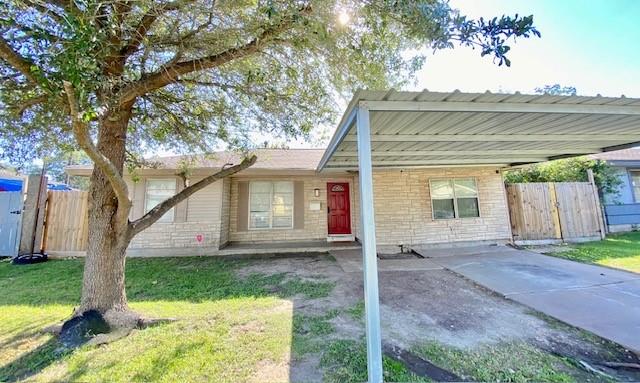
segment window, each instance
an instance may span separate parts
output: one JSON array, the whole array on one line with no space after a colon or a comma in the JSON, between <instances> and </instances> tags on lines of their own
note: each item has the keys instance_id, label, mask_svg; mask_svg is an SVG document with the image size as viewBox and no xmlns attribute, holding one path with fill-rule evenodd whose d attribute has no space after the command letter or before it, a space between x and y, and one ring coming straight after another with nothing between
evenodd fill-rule
<instances>
[{"instance_id":1,"label":"window","mask_svg":"<svg viewBox=\"0 0 640 383\"><path fill-rule=\"evenodd\" d=\"M635 202L640 203L640 170L634 170L629 172L630 174L631 181L634 198Z\"/></svg>"},{"instance_id":2,"label":"window","mask_svg":"<svg viewBox=\"0 0 640 383\"><path fill-rule=\"evenodd\" d=\"M250 182L249 227L253 229L274 228L293 228L293 182L270 182L260 181L260 182Z\"/></svg>"},{"instance_id":3,"label":"window","mask_svg":"<svg viewBox=\"0 0 640 383\"><path fill-rule=\"evenodd\" d=\"M160 203L175 194L176 190L176 179L147 179L146 182L145 207L145 212L147 212ZM174 216L174 209L172 208L159 219L158 222L173 222Z\"/></svg>"},{"instance_id":4,"label":"window","mask_svg":"<svg viewBox=\"0 0 640 383\"><path fill-rule=\"evenodd\" d=\"M479 208L477 187L475 179L471 178L456 178L454 179L436 179L430 180L430 187L433 215L433 219L442 219L465 218L479 217Z\"/></svg>"}]
</instances>

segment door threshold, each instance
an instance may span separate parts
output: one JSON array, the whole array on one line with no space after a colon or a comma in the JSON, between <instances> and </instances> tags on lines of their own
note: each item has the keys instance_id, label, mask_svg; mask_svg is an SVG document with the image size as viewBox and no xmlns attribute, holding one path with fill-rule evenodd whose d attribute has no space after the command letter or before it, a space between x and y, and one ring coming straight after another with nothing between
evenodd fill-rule
<instances>
[{"instance_id":1,"label":"door threshold","mask_svg":"<svg viewBox=\"0 0 640 383\"><path fill-rule=\"evenodd\" d=\"M355 236L352 234L338 234L334 235L328 235L327 238L327 242L351 242L355 241Z\"/></svg>"}]
</instances>

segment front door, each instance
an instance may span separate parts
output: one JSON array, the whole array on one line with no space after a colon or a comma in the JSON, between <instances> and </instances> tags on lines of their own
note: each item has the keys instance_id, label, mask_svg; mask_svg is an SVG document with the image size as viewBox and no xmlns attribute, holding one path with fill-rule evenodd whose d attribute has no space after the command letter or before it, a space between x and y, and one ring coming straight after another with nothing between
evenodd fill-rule
<instances>
[{"instance_id":1,"label":"front door","mask_svg":"<svg viewBox=\"0 0 640 383\"><path fill-rule=\"evenodd\" d=\"M328 235L343 234L351 234L350 204L349 191L349 183L327 183L327 190L328 224Z\"/></svg>"}]
</instances>

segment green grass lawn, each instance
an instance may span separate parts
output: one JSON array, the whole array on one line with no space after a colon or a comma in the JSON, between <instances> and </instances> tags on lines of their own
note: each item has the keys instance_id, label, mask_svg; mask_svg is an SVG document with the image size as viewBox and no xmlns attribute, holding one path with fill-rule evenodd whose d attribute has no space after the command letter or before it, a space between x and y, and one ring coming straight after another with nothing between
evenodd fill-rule
<instances>
[{"instance_id":1,"label":"green grass lawn","mask_svg":"<svg viewBox=\"0 0 640 383\"><path fill-rule=\"evenodd\" d=\"M291 301L287 298L298 293L314 296L324 296L332 287L331 283L303 281L283 275L253 275L244 280L237 279L232 271L241 263L210 258L168 258L164 259L134 259L127 263L127 291L132 308L148 317L175 318L179 321L136 332L125 338L102 347L85 347L67 355L56 352L56 344L52 337L41 332L42 328L68 318L79 298L83 262L79 260L59 260L37 265L15 266L6 261L0 263L0 348L0 381L15 380L25 376L37 381L191 381L214 380L220 382L248 381L262 363L280 363L287 358L291 348L293 315Z\"/></svg>"},{"instance_id":2,"label":"green grass lawn","mask_svg":"<svg viewBox=\"0 0 640 383\"><path fill-rule=\"evenodd\" d=\"M243 382L247 381L268 382L306 381L295 376L292 363L328 383L364 382L367 371L364 338L353 339L336 330L336 323L363 328L364 303L360 301L319 311L319 299L328 297L332 301L335 284L321 274L303 280L295 272L275 274L236 272L246 266L261 271L264 260L233 260L208 257L183 257L176 258L130 259L127 265L127 292L131 307L148 318L175 318L175 321L136 331L126 337L102 346L84 346L72 352L62 352L54 337L42 331L45 327L68 319L79 300L83 259L55 260L43 264L19 266L11 265L6 259L0 263L0 381L164 382L187 381ZM564 359L525 343L500 345L472 350L461 350L416 338L413 352L469 380L504 381L584 381L585 372L566 363ZM412 374L402 362L384 356L385 382L423 382L429 380ZM301 307L315 308L303 313ZM327 257L321 262L335 262Z\"/></svg>"},{"instance_id":3,"label":"green grass lawn","mask_svg":"<svg viewBox=\"0 0 640 383\"><path fill-rule=\"evenodd\" d=\"M572 245L573 250L556 252L551 255L581 262L598 264L630 271L640 273L640 232L631 232L622 234L610 234L605 240L580 244Z\"/></svg>"},{"instance_id":4,"label":"green grass lawn","mask_svg":"<svg viewBox=\"0 0 640 383\"><path fill-rule=\"evenodd\" d=\"M334 310L317 316L301 315L294 311L294 299L309 301L327 296L334 287L333 283L321 280L303 280L289 273L255 274L242 278L236 276L235 270L252 262L211 258L177 258L131 259L127 265L127 292L131 307L148 318L174 318L178 321L134 332L127 337L103 346L84 346L72 352L60 352L54 337L42 332L43 327L68 319L79 300L83 260L55 260L42 264L22 266L11 265L7 260L0 261L0 333L0 381L70 381L149 382L204 381L227 382L262 381L289 381L289 363L310 353L321 355L333 344L325 338L334 331L331 321L342 311ZM344 380L342 375L326 375L325 382L357 381L366 372L366 364L358 363L341 368L351 379ZM411 375L403 365L388 360L389 371L385 374L394 382ZM345 361L332 359L334 354L328 353L324 360L331 365L343 365Z\"/></svg>"}]
</instances>

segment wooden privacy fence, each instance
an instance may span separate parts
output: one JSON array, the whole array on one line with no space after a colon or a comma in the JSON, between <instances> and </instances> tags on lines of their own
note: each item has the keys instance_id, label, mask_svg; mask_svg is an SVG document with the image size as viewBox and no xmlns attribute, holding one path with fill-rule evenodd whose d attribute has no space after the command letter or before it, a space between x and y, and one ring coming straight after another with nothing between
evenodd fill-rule
<instances>
[{"instance_id":1,"label":"wooden privacy fence","mask_svg":"<svg viewBox=\"0 0 640 383\"><path fill-rule=\"evenodd\" d=\"M64 252L85 251L87 247L88 235L88 192L82 191L48 191L44 235L43 249L46 251Z\"/></svg>"},{"instance_id":2,"label":"wooden privacy fence","mask_svg":"<svg viewBox=\"0 0 640 383\"><path fill-rule=\"evenodd\" d=\"M592 240L604 238L605 231L600 204L596 188L592 182L560 182L556 183L524 183L507 185L506 189L513 236L516 243L527 244L551 242Z\"/></svg>"}]
</instances>

